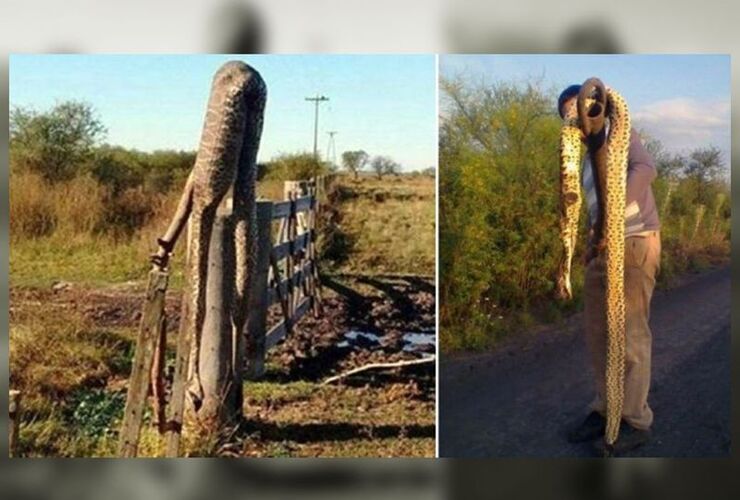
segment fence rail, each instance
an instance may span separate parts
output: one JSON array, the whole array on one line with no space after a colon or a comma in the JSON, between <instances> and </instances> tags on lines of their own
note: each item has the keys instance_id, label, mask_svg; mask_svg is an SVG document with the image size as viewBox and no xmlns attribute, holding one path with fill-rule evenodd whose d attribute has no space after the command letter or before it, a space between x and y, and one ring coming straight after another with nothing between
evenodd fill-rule
<instances>
[{"instance_id":1,"label":"fence rail","mask_svg":"<svg viewBox=\"0 0 740 500\"><path fill-rule=\"evenodd\" d=\"M291 201L291 200L281 202L273 203L272 214L273 219L282 219L291 216L292 213L305 212L310 210L314 207L315 195L309 195Z\"/></svg>"},{"instance_id":2,"label":"fence rail","mask_svg":"<svg viewBox=\"0 0 740 500\"><path fill-rule=\"evenodd\" d=\"M316 315L320 312L321 290L318 269L318 258L316 246L318 217L320 208L320 199L332 177L320 177L310 181L287 181L284 186L285 202L257 201L257 232L258 246L254 290L250 302L250 320L248 324L247 357L246 377L252 379L259 378L264 372L264 362L267 351L292 332L294 326L311 310ZM282 319L267 329L268 309L274 305L280 305ZM279 222L277 236L273 239L273 222Z\"/></svg>"}]
</instances>

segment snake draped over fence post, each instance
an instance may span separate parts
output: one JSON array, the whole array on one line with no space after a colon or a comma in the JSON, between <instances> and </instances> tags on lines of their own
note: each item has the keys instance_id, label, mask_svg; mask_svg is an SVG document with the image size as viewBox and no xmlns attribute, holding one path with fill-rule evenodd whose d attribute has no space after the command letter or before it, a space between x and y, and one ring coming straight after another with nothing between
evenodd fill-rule
<instances>
[{"instance_id":1,"label":"snake draped over fence post","mask_svg":"<svg viewBox=\"0 0 740 500\"><path fill-rule=\"evenodd\" d=\"M613 89L606 87L598 78L590 78L583 84L575 102L571 101L565 110L560 139L560 235L564 249L558 271L556 293L560 299L572 299L571 268L576 242L581 202L580 171L583 152L582 137L588 148L596 190L599 217L593 223L593 232L590 243L599 256L604 253L606 272L606 303L607 345L605 373L606 423L605 441L607 454L611 453L612 447L618 438L624 395L625 337L624 258L626 178L631 125L627 105L623 97Z\"/></svg>"},{"instance_id":2,"label":"snake draped over fence post","mask_svg":"<svg viewBox=\"0 0 740 500\"><path fill-rule=\"evenodd\" d=\"M241 367L244 350L244 329L247 318L248 283L253 272L257 249L255 196L257 152L261 136L266 95L266 85L257 71L241 61L229 61L219 68L213 79L197 156L174 216L166 232L158 241L159 250L152 256L153 268L145 311L145 318L163 318L164 294L169 258L182 231L187 226L186 286L184 292L173 383L166 422L160 422L160 429L168 434L167 455L178 456L185 403L186 386L191 404L201 424L201 414L207 414L208 420L222 420L225 392L238 392L229 405L238 412L240 408ZM161 384L156 381L162 377L162 356L152 353L153 340L159 353L165 348L163 334L157 342L156 325L152 326L142 323L136 357L139 363L134 365L121 434L121 455L135 455L149 374L136 376L136 369L148 369L154 364L154 394L160 406L164 403ZM202 350L204 333L226 338L209 339L207 353ZM231 211L223 201L233 188Z\"/></svg>"}]
</instances>

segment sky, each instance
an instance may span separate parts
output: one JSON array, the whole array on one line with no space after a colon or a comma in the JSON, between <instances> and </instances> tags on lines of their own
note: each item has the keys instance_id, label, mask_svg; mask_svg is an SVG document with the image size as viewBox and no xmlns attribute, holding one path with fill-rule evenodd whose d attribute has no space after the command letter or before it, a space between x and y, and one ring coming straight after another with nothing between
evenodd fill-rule
<instances>
[{"instance_id":1,"label":"sky","mask_svg":"<svg viewBox=\"0 0 740 500\"><path fill-rule=\"evenodd\" d=\"M313 150L314 104L304 98L321 94L331 99L320 105L318 146L322 157L326 156L330 130L338 132L334 138L338 162L343 151L362 149L373 155L387 155L399 162L404 170L418 170L437 164L436 64L434 55L259 55L255 56L195 55L146 56L142 55L11 55L10 60L10 104L43 111L62 101L73 99L90 102L108 131L105 142L146 151L161 149L197 150L212 78L221 64L232 59L243 60L260 72L268 87L268 96L262 140L258 160L265 161L281 153L308 152Z\"/></svg>"},{"instance_id":2,"label":"sky","mask_svg":"<svg viewBox=\"0 0 740 500\"><path fill-rule=\"evenodd\" d=\"M669 151L684 153L697 147L716 146L723 152L724 159L729 168L731 143L730 134L730 105L731 97L730 57L725 55L622 55L614 56L592 55L476 55L466 56L440 56L440 76L449 78L459 76L485 82L541 80L543 88L560 90L573 83L581 83L590 77L597 76L624 96L629 106L634 127L660 140Z\"/></svg>"}]
</instances>

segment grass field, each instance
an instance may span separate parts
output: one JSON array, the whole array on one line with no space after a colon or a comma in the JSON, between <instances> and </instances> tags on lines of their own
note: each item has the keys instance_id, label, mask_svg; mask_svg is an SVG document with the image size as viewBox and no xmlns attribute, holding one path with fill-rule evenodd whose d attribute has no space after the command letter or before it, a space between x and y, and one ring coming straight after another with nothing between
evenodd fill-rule
<instances>
[{"instance_id":1,"label":"grass field","mask_svg":"<svg viewBox=\"0 0 740 500\"><path fill-rule=\"evenodd\" d=\"M126 239L59 232L36 238L11 237L10 387L22 391L24 409L20 435L20 453L27 456L114 456L131 365L151 242L167 224L166 209L163 214ZM425 328L433 326L434 294L380 278L363 282L338 278L337 292L327 287L327 304L339 304L318 326L324 336L317 342L316 325L308 324L302 338L270 352L265 380L244 383L244 421L227 436L208 442L185 440L188 455L307 456L434 456L434 374L360 379L361 383L321 385L325 377L359 363L388 355L383 349L335 349L345 329L368 317L381 336L398 330L418 328L416 303L422 304ZM434 179L402 176L383 179L339 180L332 208L339 224L332 230L353 244L334 249L336 258L321 269L329 282L336 273L371 275L396 274L434 275ZM180 251L173 262L173 283L168 298L168 315L176 315L182 281ZM161 455L161 441L152 426L147 426L142 437L141 455ZM274 199L282 193L281 183L271 182L259 186L261 195ZM178 199L174 193L165 205L170 207ZM312 363L321 369L297 369ZM344 289L353 296L351 302L342 295ZM394 294L414 301L401 302ZM363 308L352 311L359 299Z\"/></svg>"},{"instance_id":2,"label":"grass field","mask_svg":"<svg viewBox=\"0 0 740 500\"><path fill-rule=\"evenodd\" d=\"M372 274L414 274L433 276L435 268L435 184L432 177L392 176L380 180L365 175L356 181L341 175L337 180L335 209L339 217L334 237L342 242L332 250L332 260L325 263L324 272ZM169 212L176 204L179 193L170 194L161 214L130 238L118 239L81 234L57 233L37 238L13 238L10 251L10 278L12 287L45 287L61 281L92 286L140 281L149 268L148 257L153 250L155 239L167 228ZM259 185L258 194L265 199L282 200L282 181L267 181ZM172 263L172 288L179 289L182 285L182 251L176 251Z\"/></svg>"},{"instance_id":3,"label":"grass field","mask_svg":"<svg viewBox=\"0 0 740 500\"><path fill-rule=\"evenodd\" d=\"M333 262L332 271L347 273L358 273L367 274L368 270L380 274L416 274L433 276L435 269L435 178L424 176L413 177L401 176L391 176L380 180L370 177L361 177L356 181L346 177L342 177L337 188L336 194L341 216L338 228L347 251Z\"/></svg>"}]
</instances>

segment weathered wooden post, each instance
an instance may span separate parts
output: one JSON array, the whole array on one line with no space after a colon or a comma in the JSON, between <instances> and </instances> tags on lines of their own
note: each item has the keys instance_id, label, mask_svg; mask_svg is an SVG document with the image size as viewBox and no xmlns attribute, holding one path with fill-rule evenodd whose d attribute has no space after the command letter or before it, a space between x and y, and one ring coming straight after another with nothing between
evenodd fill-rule
<instances>
[{"instance_id":1,"label":"weathered wooden post","mask_svg":"<svg viewBox=\"0 0 740 500\"><path fill-rule=\"evenodd\" d=\"M150 377L156 346L165 327L165 317L164 313L165 295L168 284L168 272L160 269L155 268L150 271L144 309L140 324L136 350L133 362L120 436L119 447L119 456L126 457L136 457L143 416L150 385Z\"/></svg>"},{"instance_id":2,"label":"weathered wooden post","mask_svg":"<svg viewBox=\"0 0 740 500\"><path fill-rule=\"evenodd\" d=\"M307 181L284 181L284 199L288 200L302 197L308 194L308 188ZM296 226L295 228L297 236L305 232L307 227L306 218L303 213L295 213L295 218Z\"/></svg>"},{"instance_id":3,"label":"weathered wooden post","mask_svg":"<svg viewBox=\"0 0 740 500\"><path fill-rule=\"evenodd\" d=\"M192 339L190 334L190 308L191 300L188 285L183 291L181 303L180 321L177 338L175 365L170 401L167 408L167 420L165 425L166 433L166 457L177 457L179 453L180 441L184 420L185 400L184 395L188 373L188 362L190 354ZM190 268L186 258L186 269Z\"/></svg>"},{"instance_id":4,"label":"weathered wooden post","mask_svg":"<svg viewBox=\"0 0 740 500\"><path fill-rule=\"evenodd\" d=\"M269 306L268 279L270 264L270 255L272 251L272 202L266 201L260 201L256 203L257 248L256 261L250 272L249 279L248 305L249 313L246 332L246 369L245 378L252 380L259 378L264 374L264 366L266 351L265 340L267 321L267 311ZM279 276L275 276L276 280L279 280Z\"/></svg>"},{"instance_id":5,"label":"weathered wooden post","mask_svg":"<svg viewBox=\"0 0 740 500\"><path fill-rule=\"evenodd\" d=\"M196 416L201 427L208 432L216 432L226 424L236 422L241 414L238 393L241 389L241 380L236 380L234 366L234 337L232 327L232 311L234 292L235 261L234 234L234 219L230 214L221 212L216 219L210 242L206 291L206 307L199 359L193 361L199 364L200 379L204 397L200 407L196 409Z\"/></svg>"},{"instance_id":6,"label":"weathered wooden post","mask_svg":"<svg viewBox=\"0 0 740 500\"><path fill-rule=\"evenodd\" d=\"M9 390L9 457L14 457L18 456L16 446L17 448L20 421L21 403L21 393L17 390Z\"/></svg>"}]
</instances>

